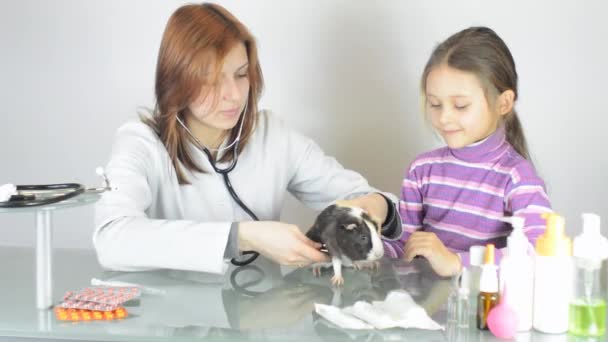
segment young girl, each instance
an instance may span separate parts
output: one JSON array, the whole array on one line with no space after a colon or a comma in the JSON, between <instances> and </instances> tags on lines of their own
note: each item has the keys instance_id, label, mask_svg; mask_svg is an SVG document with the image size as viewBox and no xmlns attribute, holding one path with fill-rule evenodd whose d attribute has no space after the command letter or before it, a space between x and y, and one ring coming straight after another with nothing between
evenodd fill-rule
<instances>
[{"instance_id":1,"label":"young girl","mask_svg":"<svg viewBox=\"0 0 608 342\"><path fill-rule=\"evenodd\" d=\"M500 217L513 215L525 217L525 233L532 244L543 231L545 225L539 213L551 211L549 200L545 192L543 180L537 175L530 159L523 131L514 107L518 95L517 74L513 57L504 42L493 30L483 27L472 27L457 33L438 46L433 52L423 72L421 86L425 101L425 111L438 134L442 136L447 146L418 156L411 164L403 181L400 208L404 231L400 241L388 243L387 254L410 261L416 256L424 256L439 275L446 276L457 274L463 265L468 264L468 250L470 246L492 243L498 248L504 247L512 227L500 221Z\"/></svg>"}]
</instances>

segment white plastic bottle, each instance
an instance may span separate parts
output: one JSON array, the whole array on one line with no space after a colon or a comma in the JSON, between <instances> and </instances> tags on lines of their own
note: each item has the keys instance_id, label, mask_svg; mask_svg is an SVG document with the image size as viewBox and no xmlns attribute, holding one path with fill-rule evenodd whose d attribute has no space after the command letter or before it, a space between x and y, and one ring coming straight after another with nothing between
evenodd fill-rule
<instances>
[{"instance_id":1,"label":"white plastic bottle","mask_svg":"<svg viewBox=\"0 0 608 342\"><path fill-rule=\"evenodd\" d=\"M531 330L532 326L534 283L534 259L528 252L531 245L528 240L523 231L525 219L522 217L504 217L502 220L509 223L513 226L513 231L507 239L507 251L500 264L500 283L501 295L505 286L509 289L509 294L507 298L507 305L514 309L518 319L517 332L523 332Z\"/></svg>"},{"instance_id":2,"label":"white plastic bottle","mask_svg":"<svg viewBox=\"0 0 608 342\"><path fill-rule=\"evenodd\" d=\"M568 331L569 304L572 293L573 271L571 252L572 246L570 238L565 235L565 223L564 218L555 213L543 213L543 217L546 221L546 232L537 239L536 246L534 292L533 325L534 329L544 333L562 334Z\"/></svg>"}]
</instances>

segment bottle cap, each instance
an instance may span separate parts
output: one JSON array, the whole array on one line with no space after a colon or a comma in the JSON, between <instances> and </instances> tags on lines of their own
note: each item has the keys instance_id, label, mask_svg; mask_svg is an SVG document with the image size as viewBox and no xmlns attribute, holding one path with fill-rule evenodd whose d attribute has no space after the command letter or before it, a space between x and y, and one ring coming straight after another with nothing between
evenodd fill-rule
<instances>
[{"instance_id":1,"label":"bottle cap","mask_svg":"<svg viewBox=\"0 0 608 342\"><path fill-rule=\"evenodd\" d=\"M528 239L523 231L523 229L525 222L525 217L511 216L509 217L504 217L500 218L501 221L509 223L512 225L513 229L511 233L507 239L507 251L508 255L513 256L517 256L528 255L528 251L530 244Z\"/></svg>"},{"instance_id":2,"label":"bottle cap","mask_svg":"<svg viewBox=\"0 0 608 342\"><path fill-rule=\"evenodd\" d=\"M485 246L480 245L470 246L469 251L470 265L473 266L480 266L483 264L485 252Z\"/></svg>"},{"instance_id":3,"label":"bottle cap","mask_svg":"<svg viewBox=\"0 0 608 342\"><path fill-rule=\"evenodd\" d=\"M484 262L484 265L495 265L495 252L494 245L492 244L487 244L486 246Z\"/></svg>"},{"instance_id":4,"label":"bottle cap","mask_svg":"<svg viewBox=\"0 0 608 342\"><path fill-rule=\"evenodd\" d=\"M546 220L546 231L540 236L539 236L536 242L536 249L537 255L544 256L571 256L572 245L571 240L565 233L565 221L563 217L555 213L544 213L540 216Z\"/></svg>"},{"instance_id":5,"label":"bottle cap","mask_svg":"<svg viewBox=\"0 0 608 342\"><path fill-rule=\"evenodd\" d=\"M608 258L608 240L600 234L600 218L598 215L590 213L582 213L583 223L583 228L582 233L575 238L573 244L573 255L579 258L586 259L584 263L590 266L587 268L600 268L602 260Z\"/></svg>"}]
</instances>

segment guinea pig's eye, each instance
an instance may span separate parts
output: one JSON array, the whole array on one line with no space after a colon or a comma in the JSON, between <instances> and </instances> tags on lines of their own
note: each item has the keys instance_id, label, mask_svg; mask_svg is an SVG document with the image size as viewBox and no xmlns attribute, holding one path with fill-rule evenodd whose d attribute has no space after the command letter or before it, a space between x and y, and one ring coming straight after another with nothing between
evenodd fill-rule
<instances>
[{"instance_id":1,"label":"guinea pig's eye","mask_svg":"<svg viewBox=\"0 0 608 342\"><path fill-rule=\"evenodd\" d=\"M368 236L366 235L361 234L359 238L362 243L367 243L368 241Z\"/></svg>"}]
</instances>

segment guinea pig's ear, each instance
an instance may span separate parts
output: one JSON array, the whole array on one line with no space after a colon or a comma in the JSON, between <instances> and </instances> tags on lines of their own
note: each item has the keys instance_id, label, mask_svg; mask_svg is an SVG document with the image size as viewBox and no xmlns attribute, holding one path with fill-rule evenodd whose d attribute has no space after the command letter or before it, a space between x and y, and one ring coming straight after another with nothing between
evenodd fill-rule
<instances>
[{"instance_id":1,"label":"guinea pig's ear","mask_svg":"<svg viewBox=\"0 0 608 342\"><path fill-rule=\"evenodd\" d=\"M352 230L356 228L357 224L356 223L353 223L349 224L342 224L341 227L347 230Z\"/></svg>"}]
</instances>

